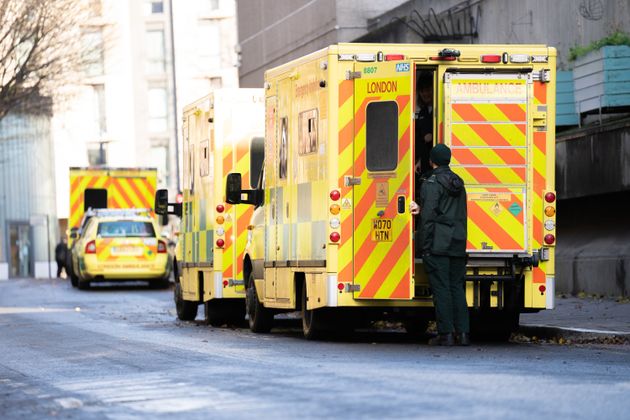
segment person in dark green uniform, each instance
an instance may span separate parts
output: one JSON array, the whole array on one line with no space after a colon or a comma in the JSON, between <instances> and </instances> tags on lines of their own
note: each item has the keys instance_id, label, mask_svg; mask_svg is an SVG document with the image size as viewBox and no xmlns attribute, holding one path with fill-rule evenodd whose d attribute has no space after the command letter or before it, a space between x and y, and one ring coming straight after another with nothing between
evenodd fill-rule
<instances>
[{"instance_id":1,"label":"person in dark green uniform","mask_svg":"<svg viewBox=\"0 0 630 420\"><path fill-rule=\"evenodd\" d=\"M469 345L469 316L465 292L467 222L466 192L463 180L450 170L451 150L443 144L438 144L430 152L430 164L433 169L421 187L419 208L412 202L411 213L420 214L420 238L419 243L420 251L432 290L437 322L438 336L429 341L429 345L438 345L451 346L455 344Z\"/></svg>"}]
</instances>

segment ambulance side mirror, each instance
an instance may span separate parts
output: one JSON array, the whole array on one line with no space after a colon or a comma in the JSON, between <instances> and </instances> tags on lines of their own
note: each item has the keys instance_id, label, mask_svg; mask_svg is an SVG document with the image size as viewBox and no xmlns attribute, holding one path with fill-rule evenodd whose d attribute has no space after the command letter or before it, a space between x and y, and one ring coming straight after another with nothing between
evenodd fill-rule
<instances>
[{"instance_id":1,"label":"ambulance side mirror","mask_svg":"<svg viewBox=\"0 0 630 420\"><path fill-rule=\"evenodd\" d=\"M230 204L248 204L257 206L262 203L262 191L257 189L249 190L241 190L242 180L240 173L231 173L227 175L226 186L226 202Z\"/></svg>"},{"instance_id":2,"label":"ambulance side mirror","mask_svg":"<svg viewBox=\"0 0 630 420\"><path fill-rule=\"evenodd\" d=\"M241 204L241 194L242 192L241 187L242 181L240 173L231 173L227 175L226 186L226 202L230 204Z\"/></svg>"},{"instance_id":3,"label":"ambulance side mirror","mask_svg":"<svg viewBox=\"0 0 630 420\"><path fill-rule=\"evenodd\" d=\"M155 209L155 213L159 215L164 215L168 214L168 190L164 189L161 189L156 191L154 207Z\"/></svg>"}]
</instances>

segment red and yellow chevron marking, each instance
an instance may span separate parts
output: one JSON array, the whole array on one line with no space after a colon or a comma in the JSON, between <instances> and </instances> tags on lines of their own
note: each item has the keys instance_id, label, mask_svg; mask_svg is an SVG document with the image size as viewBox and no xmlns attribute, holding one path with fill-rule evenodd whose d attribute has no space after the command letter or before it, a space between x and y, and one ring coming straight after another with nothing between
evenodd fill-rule
<instances>
[{"instance_id":1,"label":"red and yellow chevron marking","mask_svg":"<svg viewBox=\"0 0 630 420\"><path fill-rule=\"evenodd\" d=\"M467 250L472 251L501 251L505 250L516 251L521 251L526 249L525 210L523 200L524 195L522 190L506 188L470 188L468 192L468 235Z\"/></svg>"},{"instance_id":2,"label":"red and yellow chevron marking","mask_svg":"<svg viewBox=\"0 0 630 420\"><path fill-rule=\"evenodd\" d=\"M411 223L396 223L397 213L397 201L400 191L405 191L408 198L411 191L411 171L412 153L410 137L410 95L406 94L395 96L384 94L379 96L367 96L359 103L355 103L354 118L354 155L353 176L362 179L361 184L354 187L354 221L352 225L354 230L354 283L361 286L360 291L354 296L360 298L375 299L410 298ZM366 107L371 101L395 100L398 105L399 120L398 129L398 166L393 177L379 178L368 176L366 167L365 130ZM382 217L394 220L392 231L392 242L375 242L371 237L373 220L381 209L384 213ZM376 187L379 182L387 183L389 190L389 201L384 209L376 207ZM399 92L408 92L409 79L400 78L398 82Z\"/></svg>"},{"instance_id":3,"label":"red and yellow chevron marking","mask_svg":"<svg viewBox=\"0 0 630 420\"><path fill-rule=\"evenodd\" d=\"M107 190L109 208L152 208L156 189L156 181L157 175L155 171L141 171L137 174L117 175L115 171L99 170L82 170L70 171L70 204L69 227L78 227L83 216L84 198L84 190L91 188L101 188Z\"/></svg>"},{"instance_id":4,"label":"red and yellow chevron marking","mask_svg":"<svg viewBox=\"0 0 630 420\"><path fill-rule=\"evenodd\" d=\"M224 279L238 279L243 280L243 257L247 242L248 227L253 211L253 206L234 206L226 205L226 214L231 214L233 222L226 222L225 244L223 254L223 275ZM250 171L250 157L249 155L250 139L246 138L242 138L237 144L235 154L231 151L225 155L236 159L236 163L224 167L224 173L225 177L234 167L234 171L241 173L244 187L249 185ZM224 158L224 165L226 165L226 161ZM236 234L233 232L236 227ZM227 172L226 168L231 168Z\"/></svg>"},{"instance_id":5,"label":"red and yellow chevron marking","mask_svg":"<svg viewBox=\"0 0 630 420\"><path fill-rule=\"evenodd\" d=\"M338 142L339 158L338 162L339 178L337 185L335 187L340 189L342 200L344 199L352 201L352 187L348 187L344 185L344 176L352 176L354 159L352 146L354 137L354 118L353 100L354 84L352 80L343 80L339 85L339 102L338 119L339 123ZM353 282L353 268L352 264L353 258L353 214L351 209L342 209L340 216L341 224L340 233L342 240L339 250L338 261L339 266L338 281L348 283Z\"/></svg>"},{"instance_id":6,"label":"red and yellow chevron marking","mask_svg":"<svg viewBox=\"0 0 630 420\"><path fill-rule=\"evenodd\" d=\"M533 136L533 193L532 206L533 210L532 245L535 249L541 247L543 243L544 231L542 220L543 220L544 203L543 198L544 192L547 188L547 148L548 134L546 130L544 131L534 131ZM547 84L540 82L533 82L534 103L534 107L543 106L547 104Z\"/></svg>"}]
</instances>

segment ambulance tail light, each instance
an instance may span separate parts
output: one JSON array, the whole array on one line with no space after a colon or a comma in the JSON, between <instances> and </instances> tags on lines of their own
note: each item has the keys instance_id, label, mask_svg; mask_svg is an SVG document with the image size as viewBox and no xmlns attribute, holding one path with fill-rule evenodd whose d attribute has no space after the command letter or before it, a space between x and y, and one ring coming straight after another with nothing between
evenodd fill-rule
<instances>
[{"instance_id":1,"label":"ambulance tail light","mask_svg":"<svg viewBox=\"0 0 630 420\"><path fill-rule=\"evenodd\" d=\"M333 215L338 215L340 212L340 206L337 204L332 204L330 207L330 213Z\"/></svg>"},{"instance_id":2,"label":"ambulance tail light","mask_svg":"<svg viewBox=\"0 0 630 420\"><path fill-rule=\"evenodd\" d=\"M330 241L334 243L335 243L339 242L340 238L340 234L337 232L332 232L330 235Z\"/></svg>"},{"instance_id":3,"label":"ambulance tail light","mask_svg":"<svg viewBox=\"0 0 630 420\"><path fill-rule=\"evenodd\" d=\"M86 244L85 250L85 254L96 254L96 247L94 239Z\"/></svg>"},{"instance_id":4,"label":"ambulance tail light","mask_svg":"<svg viewBox=\"0 0 630 420\"><path fill-rule=\"evenodd\" d=\"M220 238L216 240L216 246L219 248L223 248L223 247L225 244L224 240Z\"/></svg>"},{"instance_id":5,"label":"ambulance tail light","mask_svg":"<svg viewBox=\"0 0 630 420\"><path fill-rule=\"evenodd\" d=\"M386 54L385 57L385 61L391 61L404 60L405 56L401 54Z\"/></svg>"},{"instance_id":6,"label":"ambulance tail light","mask_svg":"<svg viewBox=\"0 0 630 420\"><path fill-rule=\"evenodd\" d=\"M544 240L545 244L550 245L554 244L556 239L554 234L548 234L544 236Z\"/></svg>"},{"instance_id":7,"label":"ambulance tail light","mask_svg":"<svg viewBox=\"0 0 630 420\"><path fill-rule=\"evenodd\" d=\"M167 252L167 247L165 242L160 240L159 242L158 240L157 252L158 254L162 254Z\"/></svg>"},{"instance_id":8,"label":"ambulance tail light","mask_svg":"<svg viewBox=\"0 0 630 420\"><path fill-rule=\"evenodd\" d=\"M553 203L556 199L556 195L552 192L547 192L544 197L545 197L545 201L549 203Z\"/></svg>"},{"instance_id":9,"label":"ambulance tail light","mask_svg":"<svg viewBox=\"0 0 630 420\"><path fill-rule=\"evenodd\" d=\"M500 55L482 55L481 58L481 62L484 63L500 63L502 60L502 56Z\"/></svg>"},{"instance_id":10,"label":"ambulance tail light","mask_svg":"<svg viewBox=\"0 0 630 420\"><path fill-rule=\"evenodd\" d=\"M335 201L339 200L341 195L340 191L335 189L330 192L330 196L331 200Z\"/></svg>"}]
</instances>

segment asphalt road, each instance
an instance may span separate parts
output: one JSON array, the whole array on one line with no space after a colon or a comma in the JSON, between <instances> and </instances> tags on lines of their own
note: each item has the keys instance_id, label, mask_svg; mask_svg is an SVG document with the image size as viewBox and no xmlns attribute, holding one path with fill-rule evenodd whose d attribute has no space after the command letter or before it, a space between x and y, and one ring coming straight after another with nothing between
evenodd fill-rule
<instances>
[{"instance_id":1,"label":"asphalt road","mask_svg":"<svg viewBox=\"0 0 630 420\"><path fill-rule=\"evenodd\" d=\"M151 290L142 285L94 288L89 291L78 291L62 280L13 280L0 283L0 418L160 419L257 418L551 418L625 418L630 408L630 346L526 344L511 343L474 345L467 348L433 348L397 332L364 332L342 341L308 342L301 338L299 328L288 322L273 334L257 335L246 329L212 328L197 322L180 322L175 319L171 290Z\"/></svg>"}]
</instances>

